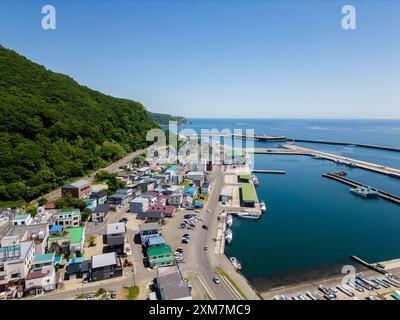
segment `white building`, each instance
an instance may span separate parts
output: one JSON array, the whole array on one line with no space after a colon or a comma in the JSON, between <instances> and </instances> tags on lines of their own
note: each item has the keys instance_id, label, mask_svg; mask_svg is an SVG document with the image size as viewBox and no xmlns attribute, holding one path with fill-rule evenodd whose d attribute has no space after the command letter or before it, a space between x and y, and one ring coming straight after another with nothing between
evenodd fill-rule
<instances>
[{"instance_id":1,"label":"white building","mask_svg":"<svg viewBox=\"0 0 400 320\"><path fill-rule=\"evenodd\" d=\"M136 199L131 200L129 204L130 212L134 213L138 213L138 214L142 213L147 210L148 207L150 203L148 198L140 197L134 198Z\"/></svg>"},{"instance_id":2,"label":"white building","mask_svg":"<svg viewBox=\"0 0 400 320\"><path fill-rule=\"evenodd\" d=\"M23 226L31 224L31 223L33 219L31 215L29 214L20 214L16 216L12 219L12 226Z\"/></svg>"},{"instance_id":3,"label":"white building","mask_svg":"<svg viewBox=\"0 0 400 320\"><path fill-rule=\"evenodd\" d=\"M168 195L167 201L169 205L181 206L183 197L182 193L176 193L174 194Z\"/></svg>"},{"instance_id":4,"label":"white building","mask_svg":"<svg viewBox=\"0 0 400 320\"><path fill-rule=\"evenodd\" d=\"M5 244L10 244L2 241L2 245L0 248L0 291L4 291L9 284L21 280L25 279L28 274L30 268L34 257L35 247L33 241L19 242L15 244L3 246Z\"/></svg>"},{"instance_id":5,"label":"white building","mask_svg":"<svg viewBox=\"0 0 400 320\"><path fill-rule=\"evenodd\" d=\"M25 282L25 294L36 294L34 295L40 294L44 291L47 292L56 289L57 281L56 271L53 266L49 266L44 268L40 270L32 271L27 275Z\"/></svg>"}]
</instances>

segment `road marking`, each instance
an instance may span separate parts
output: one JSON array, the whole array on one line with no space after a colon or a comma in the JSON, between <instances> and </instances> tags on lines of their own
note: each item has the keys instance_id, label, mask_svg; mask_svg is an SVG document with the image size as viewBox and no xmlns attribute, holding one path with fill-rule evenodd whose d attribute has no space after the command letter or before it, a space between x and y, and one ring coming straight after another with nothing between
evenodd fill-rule
<instances>
[{"instance_id":1,"label":"road marking","mask_svg":"<svg viewBox=\"0 0 400 320\"><path fill-rule=\"evenodd\" d=\"M196 276L200 282L203 288L206 292L206 293L211 300L216 300L210 292L207 287L207 286L201 276L198 272L196 272Z\"/></svg>"}]
</instances>

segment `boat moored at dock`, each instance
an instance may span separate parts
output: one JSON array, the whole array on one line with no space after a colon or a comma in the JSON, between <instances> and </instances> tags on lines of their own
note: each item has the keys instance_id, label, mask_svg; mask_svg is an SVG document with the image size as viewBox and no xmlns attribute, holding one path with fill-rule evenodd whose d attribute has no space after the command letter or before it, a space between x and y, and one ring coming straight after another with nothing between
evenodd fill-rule
<instances>
[{"instance_id":1,"label":"boat moored at dock","mask_svg":"<svg viewBox=\"0 0 400 320\"><path fill-rule=\"evenodd\" d=\"M239 270L242 268L240 261L235 257L230 257L229 259L234 267Z\"/></svg>"},{"instance_id":2,"label":"boat moored at dock","mask_svg":"<svg viewBox=\"0 0 400 320\"><path fill-rule=\"evenodd\" d=\"M254 186L258 186L259 185L259 181L257 177L258 176L252 175L252 178Z\"/></svg>"},{"instance_id":3,"label":"boat moored at dock","mask_svg":"<svg viewBox=\"0 0 400 320\"><path fill-rule=\"evenodd\" d=\"M225 239L228 244L232 241L233 235L233 234L231 229L227 228L225 234Z\"/></svg>"},{"instance_id":4,"label":"boat moored at dock","mask_svg":"<svg viewBox=\"0 0 400 320\"><path fill-rule=\"evenodd\" d=\"M261 201L260 204L260 208L262 213L265 213L266 211L266 205L264 201Z\"/></svg>"},{"instance_id":5,"label":"boat moored at dock","mask_svg":"<svg viewBox=\"0 0 400 320\"><path fill-rule=\"evenodd\" d=\"M233 223L233 219L232 215L227 215L226 219L226 223L228 227L231 227Z\"/></svg>"},{"instance_id":6,"label":"boat moored at dock","mask_svg":"<svg viewBox=\"0 0 400 320\"><path fill-rule=\"evenodd\" d=\"M353 193L366 198L377 198L379 195L378 191L375 190L369 187L359 186L361 187L352 188L349 190Z\"/></svg>"},{"instance_id":7,"label":"boat moored at dock","mask_svg":"<svg viewBox=\"0 0 400 320\"><path fill-rule=\"evenodd\" d=\"M240 218L249 219L258 219L260 218L260 214L255 212L254 213L250 212L251 213L243 212L245 213L241 213L237 216Z\"/></svg>"}]
</instances>

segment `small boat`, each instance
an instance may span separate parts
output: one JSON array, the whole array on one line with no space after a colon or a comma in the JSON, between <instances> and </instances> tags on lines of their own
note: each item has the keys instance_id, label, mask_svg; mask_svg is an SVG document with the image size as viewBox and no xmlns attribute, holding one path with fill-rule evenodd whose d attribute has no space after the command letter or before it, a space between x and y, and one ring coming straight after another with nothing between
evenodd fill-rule
<instances>
[{"instance_id":1,"label":"small boat","mask_svg":"<svg viewBox=\"0 0 400 320\"><path fill-rule=\"evenodd\" d=\"M261 201L260 204L260 208L263 213L266 212L266 205L264 201Z\"/></svg>"},{"instance_id":2,"label":"small boat","mask_svg":"<svg viewBox=\"0 0 400 320\"><path fill-rule=\"evenodd\" d=\"M242 213L237 217L248 219L259 219L260 217L261 216L257 213Z\"/></svg>"},{"instance_id":3,"label":"small boat","mask_svg":"<svg viewBox=\"0 0 400 320\"><path fill-rule=\"evenodd\" d=\"M349 190L353 193L366 198L375 198L379 196L379 195L378 191L375 190L370 188L370 187L361 186L356 188L352 188Z\"/></svg>"},{"instance_id":4,"label":"small boat","mask_svg":"<svg viewBox=\"0 0 400 320\"><path fill-rule=\"evenodd\" d=\"M231 229L228 228L225 233L225 239L228 244L232 241L233 234Z\"/></svg>"},{"instance_id":5,"label":"small boat","mask_svg":"<svg viewBox=\"0 0 400 320\"><path fill-rule=\"evenodd\" d=\"M317 159L324 160L325 158L319 155L313 155L312 157L313 159Z\"/></svg>"},{"instance_id":6,"label":"small boat","mask_svg":"<svg viewBox=\"0 0 400 320\"><path fill-rule=\"evenodd\" d=\"M231 215L227 215L226 219L226 223L228 227L231 227L233 223L233 219Z\"/></svg>"},{"instance_id":7,"label":"small boat","mask_svg":"<svg viewBox=\"0 0 400 320\"><path fill-rule=\"evenodd\" d=\"M240 261L235 257L230 257L229 259L233 265L236 269L240 270L242 266L241 265Z\"/></svg>"},{"instance_id":8,"label":"small boat","mask_svg":"<svg viewBox=\"0 0 400 320\"><path fill-rule=\"evenodd\" d=\"M252 178L254 186L258 186L259 185L259 181L257 177L254 175L252 175Z\"/></svg>"}]
</instances>

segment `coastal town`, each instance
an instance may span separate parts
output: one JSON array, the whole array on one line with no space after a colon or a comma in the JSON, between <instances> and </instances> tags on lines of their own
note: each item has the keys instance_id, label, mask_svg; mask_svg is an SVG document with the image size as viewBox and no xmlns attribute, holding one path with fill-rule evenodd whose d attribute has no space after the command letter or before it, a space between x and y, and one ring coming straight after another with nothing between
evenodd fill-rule
<instances>
[{"instance_id":1,"label":"coastal town","mask_svg":"<svg viewBox=\"0 0 400 320\"><path fill-rule=\"evenodd\" d=\"M206 159L187 156L192 162L174 163L161 152L147 158L145 152L136 152L83 179L69 183L34 202L35 212L20 209L3 208L0 217L0 299L87 300L109 299L188 300L255 300L264 299L287 300L397 299L400 278L393 273L398 273L400 262L395 260L373 265L354 257L364 270L344 284L340 277L327 278L324 284L311 281L286 287L275 288L261 295L240 272L241 262L235 257L226 257L224 248L234 237L231 227L234 219L259 219L266 211L266 204L258 198L256 190L259 181L254 172L283 173L251 169L249 150L218 145L219 149ZM293 144L287 144L283 150L293 150ZM284 152L278 149L267 152Z\"/></svg>"},{"instance_id":2,"label":"coastal town","mask_svg":"<svg viewBox=\"0 0 400 320\"><path fill-rule=\"evenodd\" d=\"M233 149L224 149L210 159L181 164L171 164L168 158L154 157L147 159L144 153L131 155L88 177L65 185L35 203L36 213L20 209L3 208L0 217L0 299L140 299L163 300L212 299L259 299L255 290L239 272L240 263L235 257L227 258L224 254L224 245L232 240L232 216L257 220L265 209L265 204L259 203L255 189L256 178L251 173L245 151ZM118 189L110 193L110 181L118 180ZM83 211L76 203L84 202Z\"/></svg>"}]
</instances>

